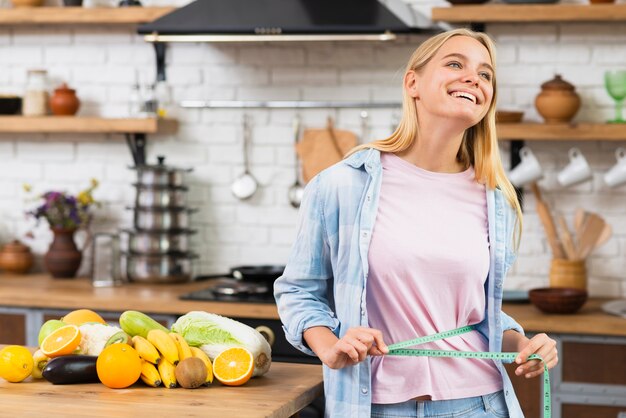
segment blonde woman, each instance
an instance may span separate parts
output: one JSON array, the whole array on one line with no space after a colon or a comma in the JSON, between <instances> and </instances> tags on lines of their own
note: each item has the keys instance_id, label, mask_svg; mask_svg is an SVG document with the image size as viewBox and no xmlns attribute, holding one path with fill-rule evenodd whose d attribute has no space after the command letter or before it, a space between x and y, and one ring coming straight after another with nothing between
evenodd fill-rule
<instances>
[{"instance_id":1,"label":"blonde woman","mask_svg":"<svg viewBox=\"0 0 626 418\"><path fill-rule=\"evenodd\" d=\"M524 417L502 362L492 360L391 356L386 345L472 325L470 332L423 344L420 348L466 351L518 351L516 374L531 378L541 375L543 368L538 360L528 360L529 354L538 353L552 369L558 361L555 341L542 333L528 340L518 323L501 311L503 279L514 259L521 231L521 211L513 188L506 177L501 164L495 129L496 78L494 44L486 34L459 29L434 36L419 46L409 60L403 80L403 116L397 130L388 138L357 147L341 162L320 173L307 185L298 235L284 273L275 283L275 297L288 340L303 352L318 356L324 365L326 415L334 417L402 416L407 417Z\"/></svg>"}]
</instances>

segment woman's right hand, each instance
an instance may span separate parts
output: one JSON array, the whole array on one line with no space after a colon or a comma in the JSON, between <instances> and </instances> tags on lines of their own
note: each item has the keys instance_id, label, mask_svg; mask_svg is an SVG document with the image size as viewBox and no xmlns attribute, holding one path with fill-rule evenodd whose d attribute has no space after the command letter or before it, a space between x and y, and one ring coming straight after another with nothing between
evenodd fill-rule
<instances>
[{"instance_id":1,"label":"woman's right hand","mask_svg":"<svg viewBox=\"0 0 626 418\"><path fill-rule=\"evenodd\" d=\"M387 346L384 342L382 332L376 329L364 327L355 327L349 329L344 336L336 341L335 344L317 354L322 362L332 369L339 369L348 366L354 365L366 359L368 354L379 356L389 353Z\"/></svg>"}]
</instances>

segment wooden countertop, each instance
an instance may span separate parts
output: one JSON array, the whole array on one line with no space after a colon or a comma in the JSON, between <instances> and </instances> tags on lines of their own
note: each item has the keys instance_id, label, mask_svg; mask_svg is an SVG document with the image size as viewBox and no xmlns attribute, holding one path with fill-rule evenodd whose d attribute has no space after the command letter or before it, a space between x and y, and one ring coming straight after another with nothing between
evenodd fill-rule
<instances>
[{"instance_id":1,"label":"wooden countertop","mask_svg":"<svg viewBox=\"0 0 626 418\"><path fill-rule=\"evenodd\" d=\"M202 282L173 285L126 284L122 286L109 288L94 288L88 279L53 279L44 274L20 276L0 274L0 306L11 307L65 309L89 308L98 311L120 312L130 309L138 310L147 313L160 314L181 315L193 310L201 310L237 318L278 319L277 307L272 304L232 303L218 302L186 301L177 299L179 295L210 286L210 282ZM519 322L526 331L569 334L626 336L626 319L604 313L599 307L608 300L591 298L578 313L567 315L546 315L530 304L503 304L503 310Z\"/></svg>"},{"instance_id":2,"label":"wooden countertop","mask_svg":"<svg viewBox=\"0 0 626 418\"><path fill-rule=\"evenodd\" d=\"M165 416L180 417L228 417L232 418L265 417L283 418L292 416L323 393L322 367L318 365L295 364L274 362L266 375L252 379L241 387L227 387L215 382L210 386L192 390L180 388L172 389L147 387L140 382L126 389L110 389L99 383L90 384L54 385L44 380L28 379L20 383L10 383L0 378L0 391L2 395L2 415L37 418L54 416L67 418L98 417L161 417Z\"/></svg>"},{"instance_id":3,"label":"wooden countertop","mask_svg":"<svg viewBox=\"0 0 626 418\"><path fill-rule=\"evenodd\" d=\"M626 319L618 316L608 314L601 310L601 305L612 299L604 299L590 298L581 309L573 314L544 314L530 303L520 304L503 304L503 311L516 320L526 331L539 332L569 334L616 336L626 337Z\"/></svg>"},{"instance_id":4,"label":"wooden countertop","mask_svg":"<svg viewBox=\"0 0 626 418\"><path fill-rule=\"evenodd\" d=\"M191 301L177 299L180 295L208 287L212 284L207 281L193 283L165 285L161 284L126 284L116 287L94 288L88 278L68 279L52 279L49 275L41 274L19 276L15 275L0 274L0 306L36 308L67 309L87 308L98 311L120 312L131 309L148 313L181 315L193 310L202 310L231 317L267 319L278 319L277 307L273 304L264 304Z\"/></svg>"}]
</instances>

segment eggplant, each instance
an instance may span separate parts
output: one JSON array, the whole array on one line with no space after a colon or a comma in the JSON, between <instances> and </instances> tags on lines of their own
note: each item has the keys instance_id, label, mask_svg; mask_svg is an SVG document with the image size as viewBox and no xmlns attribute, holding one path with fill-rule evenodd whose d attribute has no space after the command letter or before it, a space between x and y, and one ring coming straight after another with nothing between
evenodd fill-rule
<instances>
[{"instance_id":1,"label":"eggplant","mask_svg":"<svg viewBox=\"0 0 626 418\"><path fill-rule=\"evenodd\" d=\"M77 355L65 355L50 360L44 368L42 374L45 379L54 384L96 383L100 381L97 374L97 370L96 366L97 356Z\"/></svg>"}]
</instances>

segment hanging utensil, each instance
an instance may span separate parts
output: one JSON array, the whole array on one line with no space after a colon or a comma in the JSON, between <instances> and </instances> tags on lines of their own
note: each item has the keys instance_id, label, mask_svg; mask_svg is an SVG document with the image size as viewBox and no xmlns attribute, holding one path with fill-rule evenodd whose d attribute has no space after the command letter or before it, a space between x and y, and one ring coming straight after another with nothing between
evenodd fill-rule
<instances>
[{"instance_id":1,"label":"hanging utensil","mask_svg":"<svg viewBox=\"0 0 626 418\"><path fill-rule=\"evenodd\" d=\"M234 196L241 200L249 199L256 191L258 187L258 182L255 177L251 174L249 169L248 152L250 137L250 121L248 115L244 115L243 122L243 149L244 173L234 181L231 187L231 190Z\"/></svg>"},{"instance_id":2,"label":"hanging utensil","mask_svg":"<svg viewBox=\"0 0 626 418\"><path fill-rule=\"evenodd\" d=\"M554 221L547 205L542 199L539 187L535 181L532 185L532 189L535 196L537 213L543 225L548 241L553 253L553 257L557 259L563 259L566 257L559 238Z\"/></svg>"},{"instance_id":3,"label":"hanging utensil","mask_svg":"<svg viewBox=\"0 0 626 418\"><path fill-rule=\"evenodd\" d=\"M295 160L295 181L293 185L289 188L288 193L288 198L291 205L295 208L299 208L303 197L304 192L304 188L300 181L300 171L298 154L294 152ZM298 143L300 128L300 120L299 116L296 116L293 121L294 147L295 152L295 147L297 147Z\"/></svg>"},{"instance_id":4,"label":"hanging utensil","mask_svg":"<svg viewBox=\"0 0 626 418\"><path fill-rule=\"evenodd\" d=\"M557 216L560 228L560 235L562 238L563 247L567 256L568 260L575 260L577 255L576 252L576 248L574 244L574 241L568 228L567 223L562 213L559 213Z\"/></svg>"}]
</instances>

